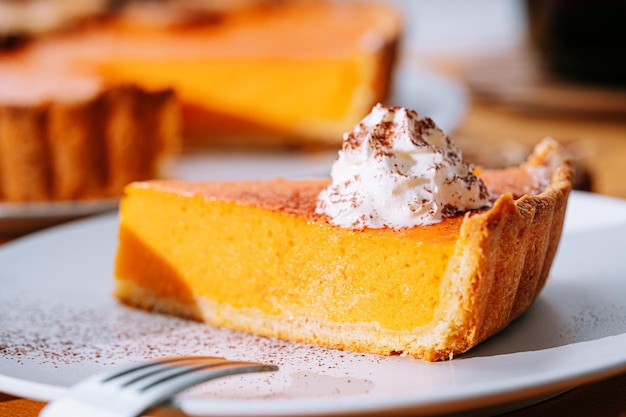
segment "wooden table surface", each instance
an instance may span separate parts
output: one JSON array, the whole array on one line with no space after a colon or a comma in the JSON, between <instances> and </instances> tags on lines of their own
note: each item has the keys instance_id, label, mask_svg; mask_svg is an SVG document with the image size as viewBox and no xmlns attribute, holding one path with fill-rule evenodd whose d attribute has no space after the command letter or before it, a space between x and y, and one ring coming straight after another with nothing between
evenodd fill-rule
<instances>
[{"instance_id":1,"label":"wooden table surface","mask_svg":"<svg viewBox=\"0 0 626 417\"><path fill-rule=\"evenodd\" d=\"M577 114L523 111L503 105L497 101L484 101L472 95L467 115L454 135L462 146L473 150L482 149L485 154L490 154L493 148L498 152L518 146L521 150L531 146L546 136L551 136L572 146L578 160L590 175L592 192L626 199L626 117L597 115L590 117ZM626 373L576 388L556 397L524 409L504 414L511 417L540 416L575 416L626 417ZM0 416L23 417L35 417L43 405L39 402L14 397L0 393ZM449 70L450 66L444 65L445 70ZM459 74L456 67L453 72Z\"/></svg>"}]
</instances>

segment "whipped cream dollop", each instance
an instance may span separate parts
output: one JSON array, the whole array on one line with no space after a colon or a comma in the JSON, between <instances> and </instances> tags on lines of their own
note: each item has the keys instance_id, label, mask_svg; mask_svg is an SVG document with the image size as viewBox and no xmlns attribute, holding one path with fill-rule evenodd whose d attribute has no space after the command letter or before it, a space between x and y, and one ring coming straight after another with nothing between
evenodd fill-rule
<instances>
[{"instance_id":1,"label":"whipped cream dollop","mask_svg":"<svg viewBox=\"0 0 626 417\"><path fill-rule=\"evenodd\" d=\"M430 118L420 118L415 111L399 107L390 107L379 104L349 133L344 134L344 142L331 171L332 183L318 195L316 213L329 215L331 223L348 228L399 228L436 223L447 217L455 216L469 210L490 206L489 194L482 180L473 173L473 167L462 160L461 152Z\"/></svg>"}]
</instances>

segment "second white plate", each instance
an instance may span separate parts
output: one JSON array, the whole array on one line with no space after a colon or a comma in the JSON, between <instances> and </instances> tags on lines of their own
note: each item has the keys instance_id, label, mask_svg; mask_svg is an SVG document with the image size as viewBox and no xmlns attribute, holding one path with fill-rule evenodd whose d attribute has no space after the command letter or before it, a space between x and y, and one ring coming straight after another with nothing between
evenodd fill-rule
<instances>
[{"instance_id":1,"label":"second white plate","mask_svg":"<svg viewBox=\"0 0 626 417\"><path fill-rule=\"evenodd\" d=\"M74 201L58 201L23 203L0 202L0 236L8 237L21 235L72 220L117 209L119 202L119 198L108 198L106 199L80 200Z\"/></svg>"}]
</instances>

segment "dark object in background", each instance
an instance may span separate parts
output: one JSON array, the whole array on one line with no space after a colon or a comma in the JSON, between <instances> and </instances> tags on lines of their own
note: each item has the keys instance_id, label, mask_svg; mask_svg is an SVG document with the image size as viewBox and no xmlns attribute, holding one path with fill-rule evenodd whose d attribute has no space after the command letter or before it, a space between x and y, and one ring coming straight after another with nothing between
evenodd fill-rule
<instances>
[{"instance_id":1,"label":"dark object in background","mask_svg":"<svg viewBox=\"0 0 626 417\"><path fill-rule=\"evenodd\" d=\"M626 86L626 0L526 0L530 37L532 43L550 70L561 76L585 82Z\"/></svg>"}]
</instances>

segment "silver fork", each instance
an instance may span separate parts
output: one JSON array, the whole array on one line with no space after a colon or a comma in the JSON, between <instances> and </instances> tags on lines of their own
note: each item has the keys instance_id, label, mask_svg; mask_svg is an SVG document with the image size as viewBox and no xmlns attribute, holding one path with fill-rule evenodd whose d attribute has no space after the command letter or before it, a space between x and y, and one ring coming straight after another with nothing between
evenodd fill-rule
<instances>
[{"instance_id":1,"label":"silver fork","mask_svg":"<svg viewBox=\"0 0 626 417\"><path fill-rule=\"evenodd\" d=\"M79 416L102 417L137 417L152 407L162 404L183 390L202 382L230 375L242 373L276 371L278 366L254 362L233 361L218 357L200 356L178 356L131 364L106 373L95 375L71 387L67 395L53 401L41 410L40 417L64 417Z\"/></svg>"}]
</instances>

